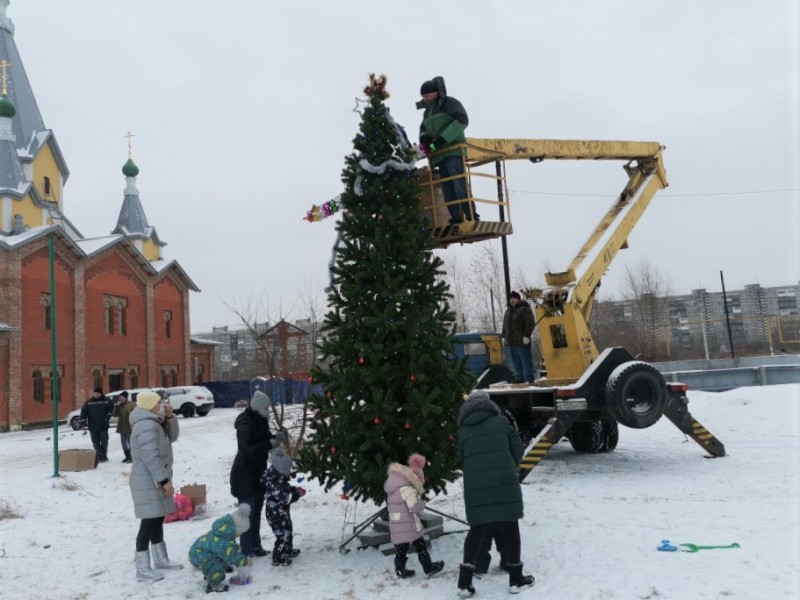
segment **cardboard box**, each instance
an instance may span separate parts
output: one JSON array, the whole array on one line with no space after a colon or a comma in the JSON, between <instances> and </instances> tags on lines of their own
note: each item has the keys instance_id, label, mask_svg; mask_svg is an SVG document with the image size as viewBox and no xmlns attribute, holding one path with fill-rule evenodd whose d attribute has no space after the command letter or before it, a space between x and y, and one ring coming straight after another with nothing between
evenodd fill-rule
<instances>
[{"instance_id":1,"label":"cardboard box","mask_svg":"<svg viewBox=\"0 0 800 600\"><path fill-rule=\"evenodd\" d=\"M83 449L59 450L59 471L82 471L95 469L98 463L96 452L93 450Z\"/></svg>"},{"instance_id":2,"label":"cardboard box","mask_svg":"<svg viewBox=\"0 0 800 600\"><path fill-rule=\"evenodd\" d=\"M420 190L420 194L419 198L425 211L426 218L430 221L432 220L434 228L446 226L449 222L450 216L448 209L443 202L445 202L441 187L437 182L439 178L438 173L432 173L429 168L425 167L414 170L414 175L419 185Z\"/></svg>"},{"instance_id":3,"label":"cardboard box","mask_svg":"<svg viewBox=\"0 0 800 600\"><path fill-rule=\"evenodd\" d=\"M192 484L181 487L180 493L191 499L194 514L197 515L204 514L206 507L206 484Z\"/></svg>"}]
</instances>

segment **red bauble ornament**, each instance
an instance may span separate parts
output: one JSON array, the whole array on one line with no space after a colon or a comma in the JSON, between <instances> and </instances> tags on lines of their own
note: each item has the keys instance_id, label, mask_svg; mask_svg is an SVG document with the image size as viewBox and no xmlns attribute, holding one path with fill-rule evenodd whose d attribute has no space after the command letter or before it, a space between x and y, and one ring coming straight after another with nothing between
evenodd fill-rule
<instances>
[{"instance_id":1,"label":"red bauble ornament","mask_svg":"<svg viewBox=\"0 0 800 600\"><path fill-rule=\"evenodd\" d=\"M414 374L411 374L410 379L410 380L413 384L416 380L416 378Z\"/></svg>"},{"instance_id":2,"label":"red bauble ornament","mask_svg":"<svg viewBox=\"0 0 800 600\"><path fill-rule=\"evenodd\" d=\"M331 454L335 454L337 450L335 446L332 446L330 449Z\"/></svg>"},{"instance_id":3,"label":"red bauble ornament","mask_svg":"<svg viewBox=\"0 0 800 600\"><path fill-rule=\"evenodd\" d=\"M332 393L329 390L326 394L326 395L328 399L332 399L333 397Z\"/></svg>"},{"instance_id":4,"label":"red bauble ornament","mask_svg":"<svg viewBox=\"0 0 800 600\"><path fill-rule=\"evenodd\" d=\"M316 429L316 424L313 422L309 422L309 424L308 425L310 429Z\"/></svg>"},{"instance_id":5,"label":"red bauble ornament","mask_svg":"<svg viewBox=\"0 0 800 600\"><path fill-rule=\"evenodd\" d=\"M411 428L411 424L407 422L404 425L404 429L406 430L410 430Z\"/></svg>"},{"instance_id":6,"label":"red bauble ornament","mask_svg":"<svg viewBox=\"0 0 800 600\"><path fill-rule=\"evenodd\" d=\"M361 364L364 364L365 360L364 357L359 357L358 361L360 365Z\"/></svg>"},{"instance_id":7,"label":"red bauble ornament","mask_svg":"<svg viewBox=\"0 0 800 600\"><path fill-rule=\"evenodd\" d=\"M454 441L455 439L456 438L452 435L454 434L448 434L448 440L450 441Z\"/></svg>"},{"instance_id":8,"label":"red bauble ornament","mask_svg":"<svg viewBox=\"0 0 800 600\"><path fill-rule=\"evenodd\" d=\"M308 383L311 384L313 383L313 377L311 376L310 375L307 379Z\"/></svg>"},{"instance_id":9,"label":"red bauble ornament","mask_svg":"<svg viewBox=\"0 0 800 600\"><path fill-rule=\"evenodd\" d=\"M375 417L373 420L373 422L375 425L379 425L381 423L381 419L379 417Z\"/></svg>"},{"instance_id":10,"label":"red bauble ornament","mask_svg":"<svg viewBox=\"0 0 800 600\"><path fill-rule=\"evenodd\" d=\"M342 495L341 493L341 499L346 501L350 498L349 497L348 495L343 493Z\"/></svg>"}]
</instances>

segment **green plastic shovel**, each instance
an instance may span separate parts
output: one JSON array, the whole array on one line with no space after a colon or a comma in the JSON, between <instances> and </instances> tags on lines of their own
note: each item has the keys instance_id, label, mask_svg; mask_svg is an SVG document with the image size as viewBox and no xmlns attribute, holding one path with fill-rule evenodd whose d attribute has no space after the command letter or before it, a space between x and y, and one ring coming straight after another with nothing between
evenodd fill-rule
<instances>
[{"instance_id":1,"label":"green plastic shovel","mask_svg":"<svg viewBox=\"0 0 800 600\"><path fill-rule=\"evenodd\" d=\"M721 549L725 549L740 548L740 545L737 543L733 543L728 545L706 546L702 546L694 544L688 543L679 544L681 551L693 553L697 552L701 550Z\"/></svg>"}]
</instances>

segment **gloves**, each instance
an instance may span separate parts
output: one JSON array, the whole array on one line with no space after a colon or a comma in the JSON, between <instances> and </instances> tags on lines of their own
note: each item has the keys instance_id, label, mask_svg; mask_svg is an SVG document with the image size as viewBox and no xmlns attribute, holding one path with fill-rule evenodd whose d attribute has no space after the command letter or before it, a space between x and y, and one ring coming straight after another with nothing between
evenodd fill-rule
<instances>
[{"instance_id":1,"label":"gloves","mask_svg":"<svg viewBox=\"0 0 800 600\"><path fill-rule=\"evenodd\" d=\"M291 494L290 503L293 503L306 494L306 490L301 487L292 487Z\"/></svg>"},{"instance_id":2,"label":"gloves","mask_svg":"<svg viewBox=\"0 0 800 600\"><path fill-rule=\"evenodd\" d=\"M419 139L420 143L426 145L426 146L430 146L432 142L432 138L428 135L426 134L422 134Z\"/></svg>"},{"instance_id":3,"label":"gloves","mask_svg":"<svg viewBox=\"0 0 800 600\"><path fill-rule=\"evenodd\" d=\"M503 346L507 346L508 344L508 342L506 338L502 338L502 344Z\"/></svg>"},{"instance_id":4,"label":"gloves","mask_svg":"<svg viewBox=\"0 0 800 600\"><path fill-rule=\"evenodd\" d=\"M283 431L279 431L275 433L274 437L274 441L273 448L277 447L282 445L284 440L284 433Z\"/></svg>"},{"instance_id":5,"label":"gloves","mask_svg":"<svg viewBox=\"0 0 800 600\"><path fill-rule=\"evenodd\" d=\"M446 140L445 139L441 137L436 137L438 138L433 139L431 143L432 147L436 149L440 149L446 146L447 144Z\"/></svg>"},{"instance_id":6,"label":"gloves","mask_svg":"<svg viewBox=\"0 0 800 600\"><path fill-rule=\"evenodd\" d=\"M529 337L523 337L523 343L524 345L528 345L530 342L531 341Z\"/></svg>"},{"instance_id":7,"label":"gloves","mask_svg":"<svg viewBox=\"0 0 800 600\"><path fill-rule=\"evenodd\" d=\"M252 571L252 559L248 558L248 564L238 567L236 575L230 577L230 583L236 585L247 585L253 582Z\"/></svg>"}]
</instances>

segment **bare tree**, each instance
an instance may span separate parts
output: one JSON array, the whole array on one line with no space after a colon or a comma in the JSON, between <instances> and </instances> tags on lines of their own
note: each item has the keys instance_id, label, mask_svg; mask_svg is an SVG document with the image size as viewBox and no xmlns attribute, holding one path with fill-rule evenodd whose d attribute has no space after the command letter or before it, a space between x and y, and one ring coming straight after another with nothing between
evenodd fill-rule
<instances>
[{"instance_id":1,"label":"bare tree","mask_svg":"<svg viewBox=\"0 0 800 600\"><path fill-rule=\"evenodd\" d=\"M626 267L626 273L623 285L623 297L631 307L637 335L635 342L630 348L635 353L641 355L647 360L654 360L662 357L659 348L664 346L663 341L664 327L669 324L669 298L672 294L671 284L663 274L651 263L643 257L636 265Z\"/></svg>"},{"instance_id":2,"label":"bare tree","mask_svg":"<svg viewBox=\"0 0 800 600\"><path fill-rule=\"evenodd\" d=\"M298 300L288 313L284 313L282 307L271 309L268 296L253 297L235 306L227 306L238 318L255 348L251 362L256 372L250 376L264 376L268 378L289 379L306 376L309 386L313 383L310 372L317 366L318 356L317 350L322 312L320 296L309 285L299 293ZM287 414L285 402L273 402L271 408L277 429L284 431L284 445L289 456L295 456L306 431L307 419L307 405L304 401L299 416L294 410L290 419Z\"/></svg>"},{"instance_id":3,"label":"bare tree","mask_svg":"<svg viewBox=\"0 0 800 600\"><path fill-rule=\"evenodd\" d=\"M451 297L450 301L451 309L456 313L456 325L457 331L463 332L468 330L466 316L469 310L469 303L468 285L462 265L456 253L446 251L439 254L443 261L445 270L438 277L446 282L449 288Z\"/></svg>"},{"instance_id":4,"label":"bare tree","mask_svg":"<svg viewBox=\"0 0 800 600\"><path fill-rule=\"evenodd\" d=\"M506 304L502 257L495 244L483 244L472 257L468 279L470 287L470 301L472 321L479 329L494 331L498 331L501 326Z\"/></svg>"}]
</instances>

